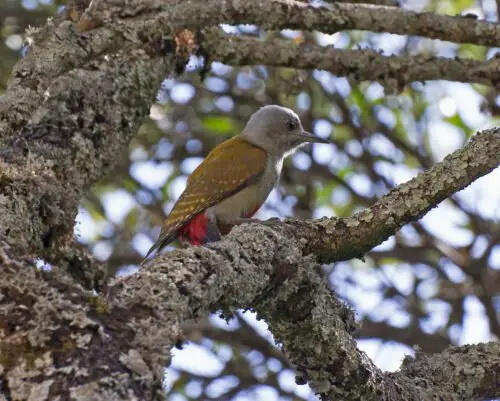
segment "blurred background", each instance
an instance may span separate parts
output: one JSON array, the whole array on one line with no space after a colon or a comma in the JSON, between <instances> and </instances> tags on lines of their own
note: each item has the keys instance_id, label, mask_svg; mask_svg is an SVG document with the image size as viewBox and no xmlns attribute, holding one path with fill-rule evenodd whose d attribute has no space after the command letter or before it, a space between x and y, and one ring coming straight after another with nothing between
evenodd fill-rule
<instances>
[{"instance_id":1,"label":"blurred background","mask_svg":"<svg viewBox=\"0 0 500 401\"><path fill-rule=\"evenodd\" d=\"M294 216L304 218L350 215L372 204L376 199L461 147L475 131L498 124L500 105L496 90L485 86L446 82L413 83L398 94L386 93L378 83L352 82L323 71L299 71L261 66L235 68L215 62L205 66L203 59L193 57L183 77L165 80L147 120L125 154L119 155L115 170L92 188L81 207L75 227L75 238L90 249L97 259L107 263L113 274L132 274L159 232L159 226L183 190L187 178L213 147L240 132L250 115L264 104L281 104L297 110L307 130L331 139L335 145L311 145L287 160L279 187L273 191L257 218ZM368 254L364 261L356 260L324 266L335 294L353 306L360 324L358 344L382 369L396 371L405 355L413 355L416 347L426 353L439 352L447 346L487 341L500 338L500 170L496 170L431 211L419 222L406 227ZM204 400L316 400L308 385L296 385L292 367L276 346L265 322L256 320L252 312L241 312L227 323L215 314L205 320L187 325L184 330L190 341L180 350L175 350L172 365L168 368L165 383L171 401ZM332 35L286 31L263 34L256 26L222 26L229 33L255 36L280 35L298 42L312 42L337 48L374 49L385 54L423 54L484 60L493 56L499 50L389 34L376 34L357 31ZM46 18L60 11L63 2L47 0L1 0L0 5L0 94L5 88L11 68L23 53L23 33L27 27L44 24ZM469 13L493 22L498 18L495 0L432 1L391 2L403 8L456 15Z\"/></svg>"}]
</instances>

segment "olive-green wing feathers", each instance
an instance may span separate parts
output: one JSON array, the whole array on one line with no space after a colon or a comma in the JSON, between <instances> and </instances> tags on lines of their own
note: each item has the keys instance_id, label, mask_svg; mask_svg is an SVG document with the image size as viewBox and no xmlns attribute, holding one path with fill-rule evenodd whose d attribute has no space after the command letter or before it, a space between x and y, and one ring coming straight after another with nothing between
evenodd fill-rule
<instances>
[{"instance_id":1,"label":"olive-green wing feathers","mask_svg":"<svg viewBox=\"0 0 500 401\"><path fill-rule=\"evenodd\" d=\"M174 206L171 212L165 221L157 241L148 252L146 258L154 251L162 248L177 237L179 230L195 216L220 201L240 191L260 177L267 165L267 153L262 149L247 142L239 137L234 137L215 148L195 170L188 179L186 188Z\"/></svg>"}]
</instances>

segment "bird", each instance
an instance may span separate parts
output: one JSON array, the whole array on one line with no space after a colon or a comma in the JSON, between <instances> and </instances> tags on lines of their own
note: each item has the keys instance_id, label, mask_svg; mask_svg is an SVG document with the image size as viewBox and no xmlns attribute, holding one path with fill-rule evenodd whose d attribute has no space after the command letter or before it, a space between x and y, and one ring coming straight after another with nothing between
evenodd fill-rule
<instances>
[{"instance_id":1,"label":"bird","mask_svg":"<svg viewBox=\"0 0 500 401\"><path fill-rule=\"evenodd\" d=\"M304 130L300 118L293 110L279 105L265 105L252 114L241 133L215 147L189 177L185 188L165 220L158 238L146 254L143 263L178 237L182 244L201 245L220 240L222 235L227 234L233 226L248 222L256 221L252 217L264 203L272 189L277 185L282 169L284 159L305 144L313 142L327 144L332 142L316 136Z\"/></svg>"}]
</instances>

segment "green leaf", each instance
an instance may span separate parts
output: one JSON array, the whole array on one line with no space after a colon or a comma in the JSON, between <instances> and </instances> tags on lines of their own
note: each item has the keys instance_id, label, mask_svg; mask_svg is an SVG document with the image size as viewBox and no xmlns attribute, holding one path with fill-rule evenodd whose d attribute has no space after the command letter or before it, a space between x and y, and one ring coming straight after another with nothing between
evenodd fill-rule
<instances>
[{"instance_id":1,"label":"green leaf","mask_svg":"<svg viewBox=\"0 0 500 401\"><path fill-rule=\"evenodd\" d=\"M338 170L337 171L337 175L341 178L345 180L347 176L355 171L355 169L351 166L349 166L342 169Z\"/></svg>"},{"instance_id":2,"label":"green leaf","mask_svg":"<svg viewBox=\"0 0 500 401\"><path fill-rule=\"evenodd\" d=\"M467 132L470 130L468 126L466 124L461 117L459 113L457 113L453 115L453 116L445 118L444 120L457 127L461 129L465 132Z\"/></svg>"},{"instance_id":3,"label":"green leaf","mask_svg":"<svg viewBox=\"0 0 500 401\"><path fill-rule=\"evenodd\" d=\"M351 127L348 125L340 124L334 126L334 135L335 139L341 143L345 143L346 142L350 139L352 138L352 134Z\"/></svg>"},{"instance_id":4,"label":"green leaf","mask_svg":"<svg viewBox=\"0 0 500 401\"><path fill-rule=\"evenodd\" d=\"M131 229L135 229L137 226L139 220L139 216L138 209L133 207L124 220L124 222L125 226Z\"/></svg>"},{"instance_id":5,"label":"green leaf","mask_svg":"<svg viewBox=\"0 0 500 401\"><path fill-rule=\"evenodd\" d=\"M141 189L141 187L140 183L129 177L127 177L122 180L122 184L123 188L124 189L132 194L134 194L137 190Z\"/></svg>"},{"instance_id":6,"label":"green leaf","mask_svg":"<svg viewBox=\"0 0 500 401\"><path fill-rule=\"evenodd\" d=\"M213 116L207 116L202 118L202 123L204 128L211 133L218 135L226 135L235 132L237 127L236 126L231 118L220 116L215 117Z\"/></svg>"},{"instance_id":7,"label":"green leaf","mask_svg":"<svg viewBox=\"0 0 500 401\"><path fill-rule=\"evenodd\" d=\"M330 182L332 183L325 183L324 186L316 191L316 204L319 205L330 205L331 203L331 196L332 192L338 185L338 183L334 182Z\"/></svg>"},{"instance_id":8,"label":"green leaf","mask_svg":"<svg viewBox=\"0 0 500 401\"><path fill-rule=\"evenodd\" d=\"M346 203L341 205L335 204L331 204L336 216L341 217L347 217L352 215L353 213L353 209L354 203L352 202L348 202Z\"/></svg>"},{"instance_id":9,"label":"green leaf","mask_svg":"<svg viewBox=\"0 0 500 401\"><path fill-rule=\"evenodd\" d=\"M486 56L486 52L487 50L485 47L471 44L464 44L459 48L458 52L458 56L462 58L468 58L477 60L481 61L485 60Z\"/></svg>"}]
</instances>

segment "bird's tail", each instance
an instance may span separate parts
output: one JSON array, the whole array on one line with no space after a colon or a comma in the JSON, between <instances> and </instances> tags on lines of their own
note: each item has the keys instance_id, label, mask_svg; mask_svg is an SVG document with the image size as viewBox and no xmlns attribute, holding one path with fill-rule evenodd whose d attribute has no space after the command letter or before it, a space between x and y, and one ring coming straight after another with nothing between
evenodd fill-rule
<instances>
[{"instance_id":1,"label":"bird's tail","mask_svg":"<svg viewBox=\"0 0 500 401\"><path fill-rule=\"evenodd\" d=\"M177 238L180 232L176 231L175 232L167 233L166 234L161 233L158 239L152 246L148 251L146 255L140 264L142 266L149 260L151 259L160 251L166 246Z\"/></svg>"}]
</instances>

